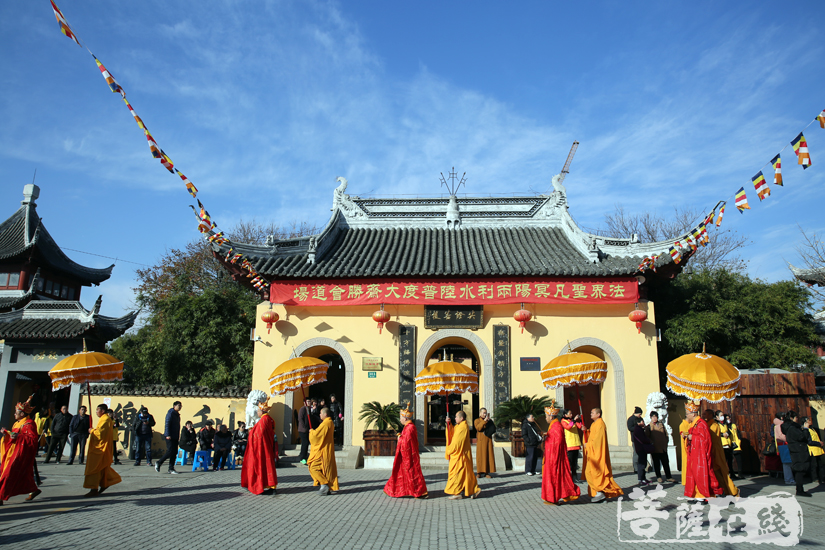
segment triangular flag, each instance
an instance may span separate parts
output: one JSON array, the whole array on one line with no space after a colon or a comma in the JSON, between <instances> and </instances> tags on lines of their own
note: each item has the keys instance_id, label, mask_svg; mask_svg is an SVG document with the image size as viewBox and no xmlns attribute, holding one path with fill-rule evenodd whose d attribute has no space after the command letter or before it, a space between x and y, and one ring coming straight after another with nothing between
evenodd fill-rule
<instances>
[{"instance_id":1,"label":"triangular flag","mask_svg":"<svg viewBox=\"0 0 825 550\"><path fill-rule=\"evenodd\" d=\"M186 176L182 174L179 170L175 169L175 171L179 176L184 183L186 187L188 192L190 193L193 198L196 198L198 190Z\"/></svg>"},{"instance_id":2,"label":"triangular flag","mask_svg":"<svg viewBox=\"0 0 825 550\"><path fill-rule=\"evenodd\" d=\"M131 105L125 97L123 97L123 100L138 125L142 130L146 131L145 125L140 117L136 113Z\"/></svg>"},{"instance_id":3,"label":"triangular flag","mask_svg":"<svg viewBox=\"0 0 825 550\"><path fill-rule=\"evenodd\" d=\"M760 200L761 201L770 196L770 189L764 177L762 172L760 170L752 179L752 181L755 189Z\"/></svg>"},{"instance_id":4,"label":"triangular flag","mask_svg":"<svg viewBox=\"0 0 825 550\"><path fill-rule=\"evenodd\" d=\"M716 222L716 227L720 227L721 225L725 210L726 204L723 204L720 210L719 215Z\"/></svg>"},{"instance_id":5,"label":"triangular flag","mask_svg":"<svg viewBox=\"0 0 825 550\"><path fill-rule=\"evenodd\" d=\"M104 78L112 91L116 93L120 93L124 100L126 96L125 92L106 68L93 54L93 57Z\"/></svg>"},{"instance_id":6,"label":"triangular flag","mask_svg":"<svg viewBox=\"0 0 825 550\"><path fill-rule=\"evenodd\" d=\"M674 262L674 263L679 264L681 260L681 255L677 249L673 247L670 247L669 252Z\"/></svg>"},{"instance_id":7,"label":"triangular flag","mask_svg":"<svg viewBox=\"0 0 825 550\"><path fill-rule=\"evenodd\" d=\"M160 162L169 172L174 174L175 170L174 169L174 165L170 158L169 158L161 148L160 152L161 156L160 157Z\"/></svg>"},{"instance_id":8,"label":"triangular flag","mask_svg":"<svg viewBox=\"0 0 825 550\"><path fill-rule=\"evenodd\" d=\"M68 24L67 21L61 11L58 7L53 0L50 0L52 5L55 16L60 27L61 32L66 36L73 40L76 44L80 45L78 40Z\"/></svg>"},{"instance_id":9,"label":"triangular flag","mask_svg":"<svg viewBox=\"0 0 825 550\"><path fill-rule=\"evenodd\" d=\"M783 181L781 167L781 159L779 153L771 160L771 164L775 172L774 181L773 183L780 186L783 186Z\"/></svg>"},{"instance_id":10,"label":"triangular flag","mask_svg":"<svg viewBox=\"0 0 825 550\"><path fill-rule=\"evenodd\" d=\"M744 188L743 186L736 194L735 204L741 213L746 209L750 209Z\"/></svg>"},{"instance_id":11,"label":"triangular flag","mask_svg":"<svg viewBox=\"0 0 825 550\"><path fill-rule=\"evenodd\" d=\"M823 110L816 118L819 122L821 128L825 129L825 110Z\"/></svg>"},{"instance_id":12,"label":"triangular flag","mask_svg":"<svg viewBox=\"0 0 825 550\"><path fill-rule=\"evenodd\" d=\"M791 142L795 153L798 157L798 164L802 165L804 170L812 164L808 150L807 142L802 132Z\"/></svg>"}]
</instances>

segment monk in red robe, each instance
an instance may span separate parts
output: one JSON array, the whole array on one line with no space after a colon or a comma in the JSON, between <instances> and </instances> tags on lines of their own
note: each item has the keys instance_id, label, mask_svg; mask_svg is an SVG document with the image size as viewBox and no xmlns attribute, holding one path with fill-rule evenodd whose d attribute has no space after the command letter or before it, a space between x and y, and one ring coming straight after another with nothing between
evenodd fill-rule
<instances>
[{"instance_id":1,"label":"monk in red robe","mask_svg":"<svg viewBox=\"0 0 825 550\"><path fill-rule=\"evenodd\" d=\"M267 414L270 408L267 400L258 404L258 408L255 412L258 419L249 432L248 441L241 473L241 485L254 494L258 495L265 494L270 495L275 493L277 485L276 460L276 447L274 437L274 420Z\"/></svg>"},{"instance_id":2,"label":"monk in red robe","mask_svg":"<svg viewBox=\"0 0 825 550\"><path fill-rule=\"evenodd\" d=\"M34 481L34 467L39 438L36 425L30 417L33 408L31 404L32 395L25 403L18 403L15 408L14 418L15 422L11 431L1 428L2 439L0 439L0 506L6 500L13 496L28 493L27 501L31 500L41 493Z\"/></svg>"},{"instance_id":3,"label":"monk in red robe","mask_svg":"<svg viewBox=\"0 0 825 550\"><path fill-rule=\"evenodd\" d=\"M712 440L708 424L698 416L699 405L691 400L686 403L686 420L689 425L687 434L683 435L687 454L687 469L684 495L693 499L706 499L711 497L723 495L724 491L720 485L713 469L712 456Z\"/></svg>"},{"instance_id":4,"label":"monk in red robe","mask_svg":"<svg viewBox=\"0 0 825 550\"><path fill-rule=\"evenodd\" d=\"M546 420L549 426L544 445L544 454L541 497L546 504L556 505L578 499L581 493L579 487L575 485L570 474L570 465L567 453L567 448L564 428L559 420L559 410L555 406L545 407Z\"/></svg>"},{"instance_id":5,"label":"monk in red robe","mask_svg":"<svg viewBox=\"0 0 825 550\"><path fill-rule=\"evenodd\" d=\"M428 492L420 464L418 448L418 433L413 421L414 415L410 409L409 406L401 411L401 420L403 427L398 439L395 457L391 476L384 488L384 493L391 497L401 497L410 496L423 499L428 498Z\"/></svg>"}]
</instances>

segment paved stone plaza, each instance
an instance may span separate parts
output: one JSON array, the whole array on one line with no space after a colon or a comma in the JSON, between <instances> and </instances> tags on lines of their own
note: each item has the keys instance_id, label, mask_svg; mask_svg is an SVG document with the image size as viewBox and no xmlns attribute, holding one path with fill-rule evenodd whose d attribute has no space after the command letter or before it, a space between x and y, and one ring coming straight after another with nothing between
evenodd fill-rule
<instances>
[{"instance_id":1,"label":"paved stone plaza","mask_svg":"<svg viewBox=\"0 0 825 550\"><path fill-rule=\"evenodd\" d=\"M389 499L381 490L390 472L382 470L340 470L341 492L335 496L318 497L305 467L288 464L279 470L279 491L274 497L253 496L240 487L240 470L209 473L185 471L179 475L158 474L148 467L118 466L124 481L97 499L82 499L82 466L40 465L45 480L42 495L29 504L19 495L0 507L0 545L22 544L27 550L66 548L181 548L216 549L329 547L338 549L475 548L517 549L526 548L629 548L631 544L619 542L617 502L590 504L588 497L561 507L544 505L540 499L540 478L510 471L480 482L483 492L478 500L449 501L444 496L446 473L425 473L431 496L429 500ZM825 547L825 490L807 486L815 496L800 500L805 524L800 544ZM661 499L663 509L670 512L654 539L672 538L676 527L675 512L682 487L666 485L667 496ZM777 491L794 490L764 476L739 482L743 496L767 495ZM618 474L617 480L629 493L635 483L635 474ZM720 548L719 543L697 542L695 548ZM622 528L622 539L636 538L625 523ZM625 500L623 510L633 509Z\"/></svg>"}]
</instances>

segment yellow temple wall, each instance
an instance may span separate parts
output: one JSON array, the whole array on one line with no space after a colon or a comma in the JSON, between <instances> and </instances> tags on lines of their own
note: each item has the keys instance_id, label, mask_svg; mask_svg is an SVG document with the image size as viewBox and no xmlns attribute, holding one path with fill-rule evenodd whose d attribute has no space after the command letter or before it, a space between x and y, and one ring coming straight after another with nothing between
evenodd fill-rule
<instances>
[{"instance_id":1,"label":"yellow temple wall","mask_svg":"<svg viewBox=\"0 0 825 550\"><path fill-rule=\"evenodd\" d=\"M606 305L570 305L524 304L534 315L522 334L512 315L520 307L516 304L484 306L484 328L469 333L478 337L489 352L493 353L494 325L503 324L510 326L511 396L532 395L556 397L556 390L544 390L539 371L520 371L519 357L539 357L542 366L561 353L569 342L587 342L580 350L603 356L608 364L608 375L601 389L601 406L610 444L627 443L626 419L637 405L644 409L648 393L659 391L655 314L652 302L643 302L639 307L647 310L648 318L640 334L627 316L633 308L632 304ZM436 331L424 328L424 306L384 306L391 316L381 335L371 317L376 306L334 307L271 306L281 319L268 332L260 317L271 305L267 301L258 306L256 332L262 341L255 343L253 389L269 390L268 377L273 370L292 355L294 349L312 339L327 339L344 349L351 358L353 366L351 399L342 398L345 410L352 413L352 438L344 444L363 445L364 423L358 421L358 412L364 402L378 401L384 404L398 401L399 325L415 325L417 352ZM273 397L273 414L279 439L283 441L285 405L300 407L300 391L295 395ZM382 357L384 369L371 378L362 368L363 357ZM470 342L456 337L434 343L429 353L446 344L462 344L475 352L481 363L483 354ZM493 397L487 395L483 378L488 365L481 364L479 405L490 409ZM323 346L301 351L303 355L318 356L335 351ZM617 369L621 365L624 390L617 395L617 387L622 381Z\"/></svg>"}]
</instances>

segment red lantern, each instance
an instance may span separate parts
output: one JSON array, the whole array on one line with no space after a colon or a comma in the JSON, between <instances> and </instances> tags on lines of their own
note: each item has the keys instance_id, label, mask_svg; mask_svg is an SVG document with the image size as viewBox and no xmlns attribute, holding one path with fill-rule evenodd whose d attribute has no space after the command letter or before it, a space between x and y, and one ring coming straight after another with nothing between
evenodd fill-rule
<instances>
[{"instance_id":1,"label":"red lantern","mask_svg":"<svg viewBox=\"0 0 825 550\"><path fill-rule=\"evenodd\" d=\"M514 313L514 319L519 322L519 326L521 327L522 334L526 323L532 319L532 314L529 310L521 309Z\"/></svg>"},{"instance_id":2,"label":"red lantern","mask_svg":"<svg viewBox=\"0 0 825 550\"><path fill-rule=\"evenodd\" d=\"M262 313L261 319L266 325L268 333L269 334L274 323L276 323L279 319L279 315L275 312L271 310Z\"/></svg>"},{"instance_id":3,"label":"red lantern","mask_svg":"<svg viewBox=\"0 0 825 550\"><path fill-rule=\"evenodd\" d=\"M383 328L385 323L389 321L391 317L390 313L382 309L375 312L372 316L373 320L378 323L379 334L381 334Z\"/></svg>"},{"instance_id":4,"label":"red lantern","mask_svg":"<svg viewBox=\"0 0 825 550\"><path fill-rule=\"evenodd\" d=\"M630 321L635 322L639 334L641 331L642 322L647 319L647 314L645 311L637 309L629 313L628 317Z\"/></svg>"}]
</instances>

